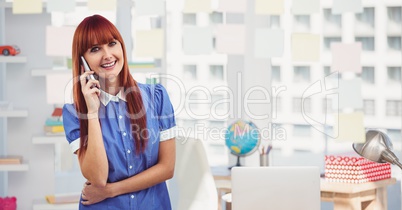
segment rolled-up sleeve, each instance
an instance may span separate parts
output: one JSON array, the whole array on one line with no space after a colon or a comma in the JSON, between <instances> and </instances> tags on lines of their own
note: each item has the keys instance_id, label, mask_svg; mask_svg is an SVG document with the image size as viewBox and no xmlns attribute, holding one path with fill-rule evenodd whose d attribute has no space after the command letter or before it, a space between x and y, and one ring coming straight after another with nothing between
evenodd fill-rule
<instances>
[{"instance_id":1,"label":"rolled-up sleeve","mask_svg":"<svg viewBox=\"0 0 402 210\"><path fill-rule=\"evenodd\" d=\"M74 153L79 149L80 145L80 124L75 108L73 104L65 104L63 107L63 124L65 132L66 138L68 142L73 153Z\"/></svg>"}]
</instances>

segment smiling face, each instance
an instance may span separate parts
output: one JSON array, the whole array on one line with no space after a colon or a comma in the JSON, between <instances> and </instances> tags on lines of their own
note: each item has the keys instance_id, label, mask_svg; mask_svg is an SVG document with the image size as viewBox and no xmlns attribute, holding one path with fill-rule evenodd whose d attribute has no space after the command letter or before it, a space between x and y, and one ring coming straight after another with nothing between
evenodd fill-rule
<instances>
[{"instance_id":1,"label":"smiling face","mask_svg":"<svg viewBox=\"0 0 402 210\"><path fill-rule=\"evenodd\" d=\"M117 78L122 69L124 64L124 60L122 47L121 43L117 40L113 39L109 43L103 44L95 44L84 53L84 57L86 60L91 70L95 72L95 73L100 79L100 81L112 81Z\"/></svg>"},{"instance_id":2,"label":"smiling face","mask_svg":"<svg viewBox=\"0 0 402 210\"><path fill-rule=\"evenodd\" d=\"M73 71L73 75L76 80L81 75L83 70L82 63L80 56L84 56L89 66L95 73L95 77L99 80L102 90L113 92L121 87L126 87L128 83L130 73L126 57L124 41L120 33L114 25L114 24L105 18L99 15L94 15L86 18L78 25L74 34L72 48ZM74 90L81 98L81 84L77 81L74 85Z\"/></svg>"}]
</instances>

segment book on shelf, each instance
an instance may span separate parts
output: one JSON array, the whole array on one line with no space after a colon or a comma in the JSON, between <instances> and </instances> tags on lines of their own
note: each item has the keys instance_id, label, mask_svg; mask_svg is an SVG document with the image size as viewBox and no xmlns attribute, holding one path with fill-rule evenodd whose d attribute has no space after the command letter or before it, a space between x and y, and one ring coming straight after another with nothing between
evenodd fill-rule
<instances>
[{"instance_id":1,"label":"book on shelf","mask_svg":"<svg viewBox=\"0 0 402 210\"><path fill-rule=\"evenodd\" d=\"M50 116L58 118L62 117L62 108L60 107L56 107L52 113L52 115Z\"/></svg>"},{"instance_id":2,"label":"book on shelf","mask_svg":"<svg viewBox=\"0 0 402 210\"><path fill-rule=\"evenodd\" d=\"M49 195L45 196L46 200L49 204L62 204L73 203L77 203L80 201L81 193L79 192L76 192L72 193L66 193Z\"/></svg>"},{"instance_id":3,"label":"book on shelf","mask_svg":"<svg viewBox=\"0 0 402 210\"><path fill-rule=\"evenodd\" d=\"M5 156L0 156L0 164L21 164L22 162L22 156L12 155L7 155Z\"/></svg>"},{"instance_id":4,"label":"book on shelf","mask_svg":"<svg viewBox=\"0 0 402 210\"><path fill-rule=\"evenodd\" d=\"M53 118L47 118L45 122L45 126L63 126L63 121Z\"/></svg>"},{"instance_id":5,"label":"book on shelf","mask_svg":"<svg viewBox=\"0 0 402 210\"><path fill-rule=\"evenodd\" d=\"M64 133L64 126L62 125L56 125L54 126L44 126L44 129L45 133Z\"/></svg>"}]
</instances>

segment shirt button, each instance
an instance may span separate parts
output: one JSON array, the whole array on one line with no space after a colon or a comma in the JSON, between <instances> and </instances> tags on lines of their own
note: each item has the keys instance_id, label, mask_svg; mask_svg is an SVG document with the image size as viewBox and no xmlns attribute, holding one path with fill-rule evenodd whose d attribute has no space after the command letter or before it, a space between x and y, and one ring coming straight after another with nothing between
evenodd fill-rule
<instances>
[{"instance_id":1,"label":"shirt button","mask_svg":"<svg viewBox=\"0 0 402 210\"><path fill-rule=\"evenodd\" d=\"M128 151L126 152L130 154L132 152L130 150L126 150Z\"/></svg>"},{"instance_id":2,"label":"shirt button","mask_svg":"<svg viewBox=\"0 0 402 210\"><path fill-rule=\"evenodd\" d=\"M126 132L123 132L123 136L126 136L127 135Z\"/></svg>"},{"instance_id":3,"label":"shirt button","mask_svg":"<svg viewBox=\"0 0 402 210\"><path fill-rule=\"evenodd\" d=\"M122 119L122 115L119 115L119 119Z\"/></svg>"},{"instance_id":4,"label":"shirt button","mask_svg":"<svg viewBox=\"0 0 402 210\"><path fill-rule=\"evenodd\" d=\"M132 166L130 164L129 169L132 169Z\"/></svg>"},{"instance_id":5,"label":"shirt button","mask_svg":"<svg viewBox=\"0 0 402 210\"><path fill-rule=\"evenodd\" d=\"M131 195L132 200L135 196L133 195Z\"/></svg>"}]
</instances>

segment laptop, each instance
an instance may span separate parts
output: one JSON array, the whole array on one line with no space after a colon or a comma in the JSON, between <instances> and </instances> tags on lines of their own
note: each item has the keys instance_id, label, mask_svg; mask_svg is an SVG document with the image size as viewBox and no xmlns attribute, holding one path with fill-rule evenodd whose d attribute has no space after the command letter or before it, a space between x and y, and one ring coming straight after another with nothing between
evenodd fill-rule
<instances>
[{"instance_id":1,"label":"laptop","mask_svg":"<svg viewBox=\"0 0 402 210\"><path fill-rule=\"evenodd\" d=\"M298 209L303 210L320 210L320 173L318 167L299 167L295 166L287 167L273 167L236 167L232 168L231 176L232 186L232 210L294 210Z\"/></svg>"}]
</instances>

